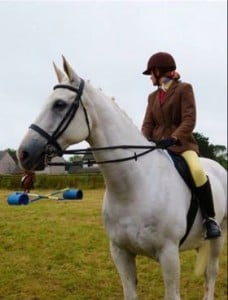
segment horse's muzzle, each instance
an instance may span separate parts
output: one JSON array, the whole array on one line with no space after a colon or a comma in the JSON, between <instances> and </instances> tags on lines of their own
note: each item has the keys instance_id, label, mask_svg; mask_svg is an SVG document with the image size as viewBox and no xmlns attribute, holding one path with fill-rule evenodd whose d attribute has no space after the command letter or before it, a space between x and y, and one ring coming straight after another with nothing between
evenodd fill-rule
<instances>
[{"instance_id":1,"label":"horse's muzzle","mask_svg":"<svg viewBox=\"0 0 228 300\"><path fill-rule=\"evenodd\" d=\"M45 154L43 150L43 152L39 152L34 149L31 149L27 147L23 147L23 145L21 145L18 150L17 153L17 157L19 161L21 168L28 170L43 170L45 167L45 163L46 159L45 158Z\"/></svg>"}]
</instances>

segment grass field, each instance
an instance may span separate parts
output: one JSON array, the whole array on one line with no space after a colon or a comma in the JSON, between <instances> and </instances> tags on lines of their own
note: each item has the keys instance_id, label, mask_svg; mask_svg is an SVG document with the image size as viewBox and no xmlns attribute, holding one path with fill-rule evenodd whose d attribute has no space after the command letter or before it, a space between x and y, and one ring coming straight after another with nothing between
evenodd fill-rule
<instances>
[{"instance_id":1,"label":"grass field","mask_svg":"<svg viewBox=\"0 0 228 300\"><path fill-rule=\"evenodd\" d=\"M0 190L0 299L6 300L123 300L121 283L109 253L108 239L104 230L101 217L101 206L104 189L83 190L84 195L83 200L62 201L43 199L25 206L11 206L7 204L7 197L11 192L7 190ZM158 263L143 257L137 257L138 275L138 291L140 300L156 300L163 299L163 284ZM197 278L193 274L195 259L195 253L191 251L181 254L181 264L182 268L181 281L182 300L195 300L202 299L203 291L203 278ZM227 247L225 247L220 263L220 269L216 287L216 300L227 300ZM51 191L39 191L40 194L46 194Z\"/></svg>"}]
</instances>

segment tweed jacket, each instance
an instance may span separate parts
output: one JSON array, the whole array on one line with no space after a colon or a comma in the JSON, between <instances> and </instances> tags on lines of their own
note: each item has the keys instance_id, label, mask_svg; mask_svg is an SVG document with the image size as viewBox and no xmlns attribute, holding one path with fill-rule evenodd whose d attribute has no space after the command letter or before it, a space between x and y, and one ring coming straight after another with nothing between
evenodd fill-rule
<instances>
[{"instance_id":1,"label":"tweed jacket","mask_svg":"<svg viewBox=\"0 0 228 300\"><path fill-rule=\"evenodd\" d=\"M148 102L142 126L142 134L148 139L157 142L163 139L169 138L172 136L176 137L179 141L179 145L169 146L169 150L179 154L187 150L192 150L199 153L198 145L192 133L196 122L196 108L193 90L191 84L178 81L173 81L166 94L163 103L160 105L159 96L159 89L151 93L148 98Z\"/></svg>"}]
</instances>

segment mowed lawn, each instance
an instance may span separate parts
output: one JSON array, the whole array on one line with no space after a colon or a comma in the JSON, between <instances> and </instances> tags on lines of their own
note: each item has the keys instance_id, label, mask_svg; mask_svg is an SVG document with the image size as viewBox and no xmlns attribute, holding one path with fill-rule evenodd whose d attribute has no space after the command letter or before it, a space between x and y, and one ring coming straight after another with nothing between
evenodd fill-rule
<instances>
[{"instance_id":1,"label":"mowed lawn","mask_svg":"<svg viewBox=\"0 0 228 300\"><path fill-rule=\"evenodd\" d=\"M10 206L7 202L8 195L14 191L0 190L0 299L7 300L123 300L121 283L109 253L109 241L102 224L101 211L104 189L84 190L83 200L67 200L63 201L46 199L31 203L26 206ZM145 257L137 257L138 275L138 291L140 300L156 300L163 299L163 284L159 264ZM183 300L195 300L202 299L203 291L203 278L196 277L193 272L195 261L195 251L181 253L181 264L182 268L181 279L181 292ZM227 247L225 246L220 262L220 269L216 287L216 300L227 300ZM41 194L46 194L51 191L35 191Z\"/></svg>"}]
</instances>

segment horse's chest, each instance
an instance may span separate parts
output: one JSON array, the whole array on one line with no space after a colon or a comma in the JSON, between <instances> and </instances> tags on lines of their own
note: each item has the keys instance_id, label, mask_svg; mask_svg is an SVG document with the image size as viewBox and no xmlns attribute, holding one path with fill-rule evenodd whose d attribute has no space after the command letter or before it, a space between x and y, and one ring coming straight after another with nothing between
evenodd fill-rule
<instances>
[{"instance_id":1,"label":"horse's chest","mask_svg":"<svg viewBox=\"0 0 228 300\"><path fill-rule=\"evenodd\" d=\"M154 249L158 247L159 241L157 233L157 224L155 218L144 218L144 219L136 214L128 214L124 210L114 213L104 209L103 214L104 222L106 230L111 240L120 247L127 249L136 254L145 254L150 256L154 255Z\"/></svg>"}]
</instances>

